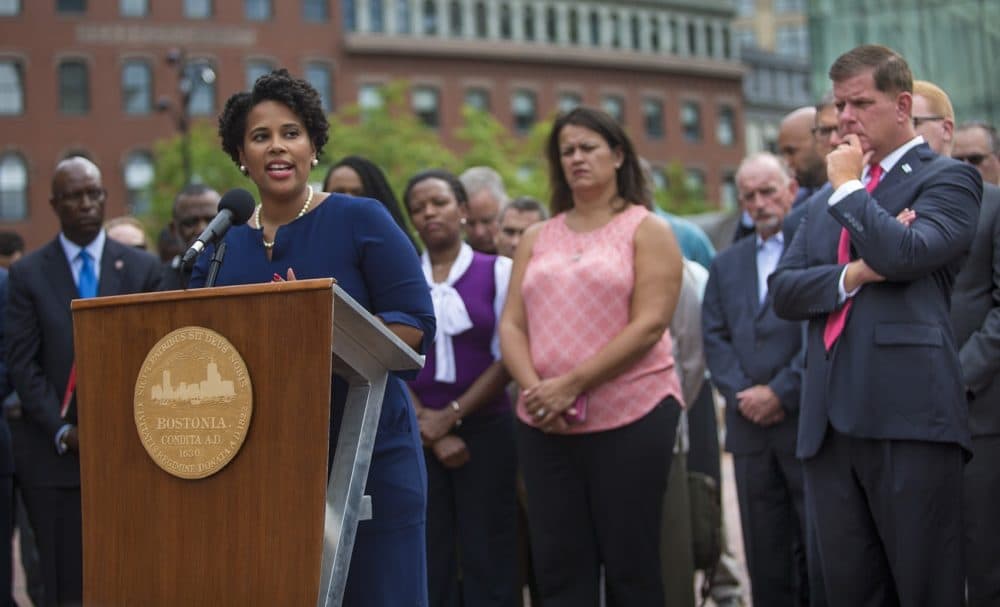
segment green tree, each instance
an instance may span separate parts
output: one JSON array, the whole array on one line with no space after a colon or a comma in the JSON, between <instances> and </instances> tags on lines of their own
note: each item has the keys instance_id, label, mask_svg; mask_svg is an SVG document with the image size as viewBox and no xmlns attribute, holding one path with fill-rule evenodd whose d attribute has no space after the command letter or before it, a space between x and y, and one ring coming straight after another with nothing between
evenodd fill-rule
<instances>
[{"instance_id":1,"label":"green tree","mask_svg":"<svg viewBox=\"0 0 1000 607\"><path fill-rule=\"evenodd\" d=\"M654 193L654 200L657 205L664 210L677 215L684 215L702 213L710 210L707 203L702 189L691 187L685 168L678 162L670 162L664 170L664 174L667 183L665 188L658 188Z\"/></svg>"}]
</instances>

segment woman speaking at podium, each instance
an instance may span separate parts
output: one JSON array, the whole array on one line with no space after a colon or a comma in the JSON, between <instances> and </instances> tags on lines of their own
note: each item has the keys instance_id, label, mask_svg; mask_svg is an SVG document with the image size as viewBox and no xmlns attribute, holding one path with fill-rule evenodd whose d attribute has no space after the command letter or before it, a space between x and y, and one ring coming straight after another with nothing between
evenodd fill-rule
<instances>
[{"instance_id":1,"label":"woman speaking at podium","mask_svg":"<svg viewBox=\"0 0 1000 607\"><path fill-rule=\"evenodd\" d=\"M432 303L413 245L393 221L383 205L361 198L316 192L308 184L309 174L327 140L328 125L316 89L282 69L260 77L251 91L230 96L218 121L223 148L257 186L260 202L248 223L228 231L226 257L217 277L217 285L260 283L280 279L335 277L342 288L418 352L426 350L436 331ZM393 377L387 385L366 489L378 507L377 517L359 524L344 599L344 605L427 605L425 517L427 480L418 426L401 379ZM334 377L331 436L336 437L347 392L347 382ZM211 251L205 251L192 271L191 287L204 286Z\"/></svg>"}]
</instances>

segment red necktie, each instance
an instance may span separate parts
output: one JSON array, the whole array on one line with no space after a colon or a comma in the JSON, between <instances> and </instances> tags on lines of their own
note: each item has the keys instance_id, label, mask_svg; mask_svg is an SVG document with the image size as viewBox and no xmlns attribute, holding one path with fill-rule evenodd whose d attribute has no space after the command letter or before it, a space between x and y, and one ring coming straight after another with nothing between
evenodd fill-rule
<instances>
[{"instance_id":1,"label":"red necktie","mask_svg":"<svg viewBox=\"0 0 1000 607\"><path fill-rule=\"evenodd\" d=\"M825 347L829 351L845 327L847 315L852 303L852 298L847 298L842 307L829 313L823 336ZM842 227L838 243L837 256L837 264L846 264L850 262L850 244L848 231ZM882 175L882 168L879 163L870 167L869 180L865 187L869 194L876 188Z\"/></svg>"}]
</instances>

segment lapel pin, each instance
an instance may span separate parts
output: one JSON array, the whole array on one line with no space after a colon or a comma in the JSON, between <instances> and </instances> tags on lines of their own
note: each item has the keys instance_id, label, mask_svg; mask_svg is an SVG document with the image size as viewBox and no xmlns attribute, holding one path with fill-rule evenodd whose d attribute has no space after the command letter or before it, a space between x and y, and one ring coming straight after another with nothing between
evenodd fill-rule
<instances>
[{"instance_id":1,"label":"lapel pin","mask_svg":"<svg viewBox=\"0 0 1000 607\"><path fill-rule=\"evenodd\" d=\"M120 271L124 268L124 264L123 260L119 259L115 261L114 266L116 270Z\"/></svg>"},{"instance_id":2,"label":"lapel pin","mask_svg":"<svg viewBox=\"0 0 1000 607\"><path fill-rule=\"evenodd\" d=\"M901 169L902 169L904 173L908 174L912 172L912 169L908 163L905 163L901 165Z\"/></svg>"}]
</instances>

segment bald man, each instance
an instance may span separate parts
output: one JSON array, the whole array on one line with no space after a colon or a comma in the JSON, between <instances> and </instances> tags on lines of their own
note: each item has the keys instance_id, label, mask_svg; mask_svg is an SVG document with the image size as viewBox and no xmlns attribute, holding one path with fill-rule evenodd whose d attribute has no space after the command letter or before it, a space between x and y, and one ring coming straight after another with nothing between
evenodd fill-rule
<instances>
[{"instance_id":1,"label":"bald man","mask_svg":"<svg viewBox=\"0 0 1000 607\"><path fill-rule=\"evenodd\" d=\"M11 265L9 276L9 297L6 320L6 352L10 378L22 402L23 418L10 424L15 444L15 469L25 505L36 536L46 606L80 602L82 589L82 556L80 482L74 382L70 378L74 367L73 332L70 301L75 298L154 291L160 276L158 260L150 254L108 239L103 228L106 194L98 167L83 157L72 157L58 163L52 183L50 204L60 223L60 232L55 239Z\"/></svg>"},{"instance_id":2,"label":"bald man","mask_svg":"<svg viewBox=\"0 0 1000 607\"><path fill-rule=\"evenodd\" d=\"M778 137L778 149L787 166L792 170L799 187L793 206L807 199L827 182L826 173L825 158L818 153L813 134L817 112L815 106L805 106L797 109L787 115L781 122Z\"/></svg>"}]
</instances>

